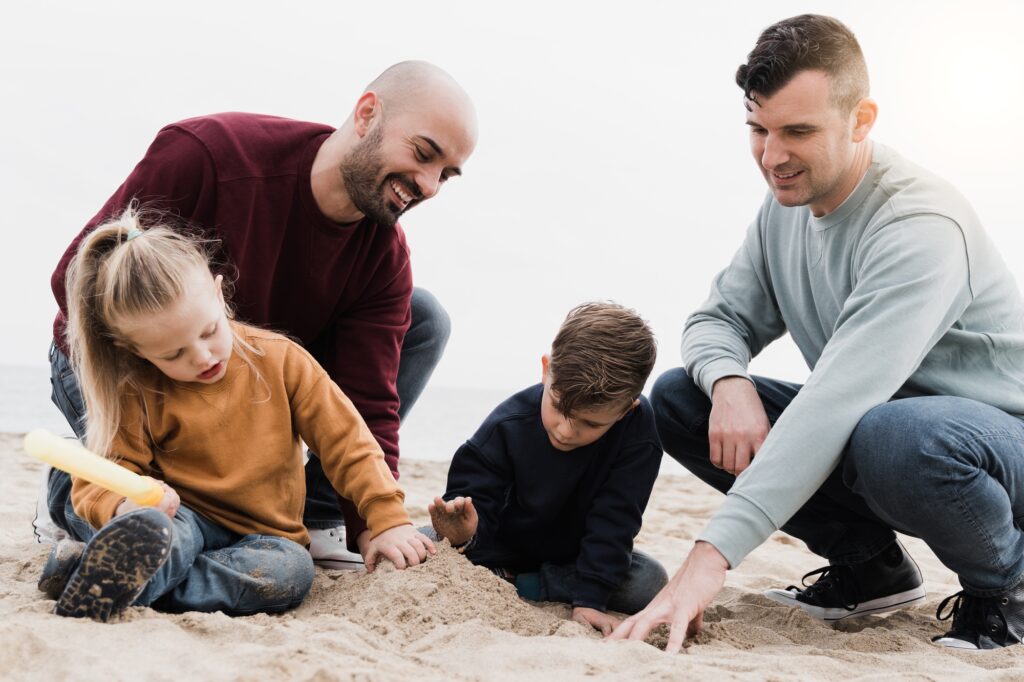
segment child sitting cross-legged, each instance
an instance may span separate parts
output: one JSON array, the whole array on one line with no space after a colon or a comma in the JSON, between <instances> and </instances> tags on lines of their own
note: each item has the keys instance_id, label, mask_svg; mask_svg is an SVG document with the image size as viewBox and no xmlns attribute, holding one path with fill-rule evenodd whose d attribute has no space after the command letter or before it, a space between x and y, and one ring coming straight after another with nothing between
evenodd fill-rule
<instances>
[{"instance_id":1,"label":"child sitting cross-legged","mask_svg":"<svg viewBox=\"0 0 1024 682\"><path fill-rule=\"evenodd\" d=\"M635 312L611 303L589 303L570 311L542 364L542 383L517 393L499 405L454 456L449 469L446 492L428 507L435 533L460 548L473 563L488 567L515 584L520 596L537 601L558 601L573 604L573 619L590 625L607 635L618 622L607 610L630 614L640 611L667 582L665 570L657 561L632 547L661 462L662 453L650 404L640 393L655 363L656 345L649 327Z\"/></svg>"},{"instance_id":2,"label":"child sitting cross-legged","mask_svg":"<svg viewBox=\"0 0 1024 682\"><path fill-rule=\"evenodd\" d=\"M373 534L365 559L369 570L383 557L401 568L421 561L436 550L431 541L413 528L403 504L404 496L385 463L382 451L352 404L307 351L281 335L232 321L219 277L214 277L200 244L167 227L142 228L137 212L132 209L85 237L68 272L69 317L68 340L86 406L87 446L133 472L158 479L165 492L157 507L141 508L122 496L81 479L74 479L67 517L77 538L56 545L45 567L39 586L56 600L56 614L105 620L133 604L171 611L222 611L231 615L282 611L299 605L312 585L314 570L302 517L306 491L301 440L318 452L337 493L353 501Z\"/></svg>"}]
</instances>

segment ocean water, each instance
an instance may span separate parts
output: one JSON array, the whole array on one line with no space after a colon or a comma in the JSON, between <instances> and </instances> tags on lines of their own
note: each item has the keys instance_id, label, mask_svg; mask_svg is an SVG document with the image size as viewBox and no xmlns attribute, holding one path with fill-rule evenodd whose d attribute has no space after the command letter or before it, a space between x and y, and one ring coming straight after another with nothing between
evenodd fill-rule
<instances>
[{"instance_id":1,"label":"ocean water","mask_svg":"<svg viewBox=\"0 0 1024 682\"><path fill-rule=\"evenodd\" d=\"M427 387L402 426L400 432L402 458L448 461L461 444L472 435L486 416L513 391L507 390L431 386ZM63 416L52 403L48 366L20 366L0 365L0 432L13 433L24 433L35 428L44 428L60 435L71 436L72 432ZM684 473L685 469L666 456L662 465L662 473Z\"/></svg>"}]
</instances>

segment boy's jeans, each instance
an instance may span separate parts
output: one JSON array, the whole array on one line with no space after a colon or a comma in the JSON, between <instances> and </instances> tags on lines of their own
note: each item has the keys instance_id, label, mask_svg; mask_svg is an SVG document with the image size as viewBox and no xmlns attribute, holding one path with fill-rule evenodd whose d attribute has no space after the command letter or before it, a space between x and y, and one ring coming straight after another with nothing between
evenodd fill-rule
<instances>
[{"instance_id":1,"label":"boy's jeans","mask_svg":"<svg viewBox=\"0 0 1024 682\"><path fill-rule=\"evenodd\" d=\"M412 324L403 341L397 383L400 402L399 416L403 419L421 394L442 355L450 333L450 320L446 312L434 296L424 289L415 288L412 297ZM307 497L304 513L304 524L311 529L333 528L344 524L334 488L324 473L318 457L312 451L306 466ZM76 377L67 358L55 344L51 344L49 356L51 368L52 398L80 439L84 439L85 430L83 402ZM71 484L70 476L54 468L50 473L47 502L51 517L57 525L69 531L64 515L65 506L70 496Z\"/></svg>"},{"instance_id":2,"label":"boy's jeans","mask_svg":"<svg viewBox=\"0 0 1024 682\"><path fill-rule=\"evenodd\" d=\"M946 566L958 574L962 585L972 594L985 597L1002 593L1024 581L1024 422L996 408L973 400L943 395L892 400L869 411L854 430L840 464L822 486L782 528L834 564L863 562L877 554L894 539L893 529L923 539ZM710 464L708 434L711 401L680 367L659 376L651 395L658 431L667 452L702 480L722 492L728 491L736 477ZM774 423L800 389L799 385L753 376L770 422Z\"/></svg>"},{"instance_id":3,"label":"boy's jeans","mask_svg":"<svg viewBox=\"0 0 1024 682\"><path fill-rule=\"evenodd\" d=\"M252 534L243 536L227 530L182 505L174 518L174 535L169 558L150 580L134 603L140 606L154 605L161 610L173 612L198 611L207 612L222 611L229 615L246 615L259 612L281 612L298 606L309 591L314 577L314 566L308 551L300 545L282 537ZM66 518L76 536L87 542L97 531L76 515L67 501Z\"/></svg>"},{"instance_id":4,"label":"boy's jeans","mask_svg":"<svg viewBox=\"0 0 1024 682\"><path fill-rule=\"evenodd\" d=\"M607 610L632 615L646 607L668 581L666 571L659 562L641 551L633 550L630 568L622 585L610 595ZM516 576L515 585L520 596L535 601L547 601L572 603L575 583L577 579L575 565L541 564L539 573L527 573Z\"/></svg>"}]
</instances>

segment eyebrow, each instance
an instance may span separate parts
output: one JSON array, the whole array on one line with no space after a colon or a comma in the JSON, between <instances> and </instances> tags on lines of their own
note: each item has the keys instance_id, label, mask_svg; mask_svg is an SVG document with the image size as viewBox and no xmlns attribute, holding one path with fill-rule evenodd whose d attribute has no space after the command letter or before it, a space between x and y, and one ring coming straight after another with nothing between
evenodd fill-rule
<instances>
[{"instance_id":1,"label":"eyebrow","mask_svg":"<svg viewBox=\"0 0 1024 682\"><path fill-rule=\"evenodd\" d=\"M416 138L428 144L439 156L443 158L445 157L445 153L438 143L426 136L422 135L417 135ZM461 176L462 174L460 167L450 166L445 168L452 174Z\"/></svg>"},{"instance_id":2,"label":"eyebrow","mask_svg":"<svg viewBox=\"0 0 1024 682\"><path fill-rule=\"evenodd\" d=\"M792 124L781 127L784 132L811 132L819 130L820 126L808 123L806 124ZM753 127L763 128L764 126L754 121L746 120L746 125Z\"/></svg>"}]
</instances>

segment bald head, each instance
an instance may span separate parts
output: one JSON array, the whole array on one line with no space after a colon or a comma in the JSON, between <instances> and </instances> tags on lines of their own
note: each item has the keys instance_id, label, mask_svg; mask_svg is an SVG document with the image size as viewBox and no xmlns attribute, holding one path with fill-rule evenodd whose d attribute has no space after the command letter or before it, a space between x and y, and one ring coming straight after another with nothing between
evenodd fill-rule
<instances>
[{"instance_id":1,"label":"bald head","mask_svg":"<svg viewBox=\"0 0 1024 682\"><path fill-rule=\"evenodd\" d=\"M419 111L441 107L464 120L467 128L476 129L475 109L467 93L446 71L428 62L416 60L411 60L394 64L383 72L367 86L363 93L374 92L381 101L387 116L410 111Z\"/></svg>"}]
</instances>

